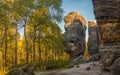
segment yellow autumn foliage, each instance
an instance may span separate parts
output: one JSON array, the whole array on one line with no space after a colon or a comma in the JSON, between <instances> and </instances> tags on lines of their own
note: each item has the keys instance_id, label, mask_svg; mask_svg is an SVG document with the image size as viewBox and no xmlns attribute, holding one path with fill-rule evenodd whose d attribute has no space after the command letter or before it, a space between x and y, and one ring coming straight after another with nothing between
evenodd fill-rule
<instances>
[{"instance_id":1,"label":"yellow autumn foliage","mask_svg":"<svg viewBox=\"0 0 120 75\"><path fill-rule=\"evenodd\" d=\"M88 45L87 40L85 45L86 47L84 54L84 57L88 60L90 60L90 56L88 50Z\"/></svg>"}]
</instances>

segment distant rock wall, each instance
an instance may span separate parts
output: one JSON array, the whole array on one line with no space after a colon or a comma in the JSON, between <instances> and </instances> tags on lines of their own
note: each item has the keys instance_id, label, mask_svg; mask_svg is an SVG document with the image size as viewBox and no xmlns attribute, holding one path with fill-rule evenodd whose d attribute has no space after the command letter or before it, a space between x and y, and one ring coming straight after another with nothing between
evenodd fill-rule
<instances>
[{"instance_id":1,"label":"distant rock wall","mask_svg":"<svg viewBox=\"0 0 120 75\"><path fill-rule=\"evenodd\" d=\"M99 31L99 37L100 41L99 41L100 43L99 48L102 58L102 62L105 68L106 67L110 67L113 63L114 65L114 61L116 61L116 59L120 58L120 0L91 0L93 1L94 11L96 18L97 22L99 26L98 25ZM119 70L119 72L116 74L112 74L115 75L119 75L120 73L120 69L120 65L116 67L115 65L111 67L118 70ZM120 60L118 63L120 64Z\"/></svg>"},{"instance_id":2,"label":"distant rock wall","mask_svg":"<svg viewBox=\"0 0 120 75\"><path fill-rule=\"evenodd\" d=\"M98 33L98 28L97 24L93 21L88 21L88 30L89 34L88 43L88 50L90 55L90 59L91 61L98 60L100 59L99 50L99 46Z\"/></svg>"}]
</instances>

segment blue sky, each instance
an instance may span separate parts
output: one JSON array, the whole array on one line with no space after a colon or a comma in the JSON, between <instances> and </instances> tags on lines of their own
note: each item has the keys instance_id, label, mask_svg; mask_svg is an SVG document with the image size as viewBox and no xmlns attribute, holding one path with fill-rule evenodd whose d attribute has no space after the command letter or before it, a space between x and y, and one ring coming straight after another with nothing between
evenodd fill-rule
<instances>
[{"instance_id":1,"label":"blue sky","mask_svg":"<svg viewBox=\"0 0 120 75\"><path fill-rule=\"evenodd\" d=\"M63 15L65 16L69 13L73 11L77 11L78 12L83 16L86 18L86 23L90 20L95 20L95 15L94 17L93 9L92 0L62 0L62 7L64 11L64 14ZM59 25L63 32L65 31L64 28L64 22L63 22ZM88 30L88 29L87 28L87 30ZM88 33L87 32L87 34L88 34ZM88 35L87 36L88 38Z\"/></svg>"}]
</instances>

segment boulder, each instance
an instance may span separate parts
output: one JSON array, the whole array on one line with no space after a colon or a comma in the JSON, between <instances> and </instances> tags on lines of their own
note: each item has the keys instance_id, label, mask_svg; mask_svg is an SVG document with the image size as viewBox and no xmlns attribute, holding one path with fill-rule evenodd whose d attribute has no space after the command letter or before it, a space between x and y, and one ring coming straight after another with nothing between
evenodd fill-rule
<instances>
[{"instance_id":1,"label":"boulder","mask_svg":"<svg viewBox=\"0 0 120 75\"><path fill-rule=\"evenodd\" d=\"M111 75L120 75L120 57L116 59L112 65L110 69L111 69Z\"/></svg>"},{"instance_id":2,"label":"boulder","mask_svg":"<svg viewBox=\"0 0 120 75\"><path fill-rule=\"evenodd\" d=\"M21 67L15 67L11 69L10 70L7 74L4 75L35 75L34 71L33 73L34 67L32 65L28 64L25 65Z\"/></svg>"}]
</instances>

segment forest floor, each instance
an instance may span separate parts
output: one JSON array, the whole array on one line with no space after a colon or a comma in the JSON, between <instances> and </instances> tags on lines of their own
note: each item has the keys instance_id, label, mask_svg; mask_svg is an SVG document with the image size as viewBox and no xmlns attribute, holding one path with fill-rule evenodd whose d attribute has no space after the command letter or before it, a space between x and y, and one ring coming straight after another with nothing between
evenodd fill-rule
<instances>
[{"instance_id":1,"label":"forest floor","mask_svg":"<svg viewBox=\"0 0 120 75\"><path fill-rule=\"evenodd\" d=\"M69 69L61 70L59 71L59 70L55 70L55 71L49 71L49 72L36 72L36 75L110 75L109 73L105 72L101 74L101 71L100 71L100 66L98 65L98 62L90 62L90 63L80 64L79 67L78 66L75 66L73 68L69 68ZM90 69L88 67L90 66ZM88 69L87 68L88 68Z\"/></svg>"}]
</instances>

